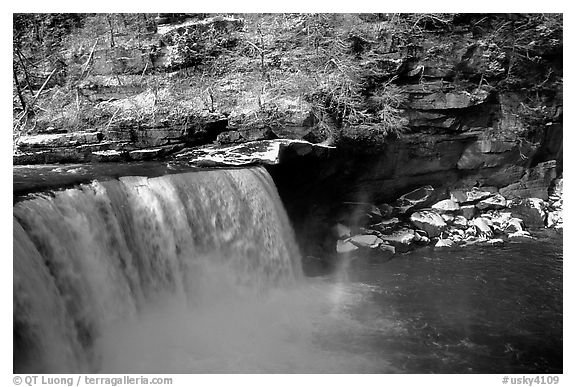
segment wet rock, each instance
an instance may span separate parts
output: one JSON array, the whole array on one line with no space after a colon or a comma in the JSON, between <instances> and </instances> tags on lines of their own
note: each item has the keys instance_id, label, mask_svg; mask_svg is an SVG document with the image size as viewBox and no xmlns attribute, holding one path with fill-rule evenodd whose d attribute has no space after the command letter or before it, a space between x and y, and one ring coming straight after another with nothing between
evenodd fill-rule
<instances>
[{"instance_id":1,"label":"wet rock","mask_svg":"<svg viewBox=\"0 0 576 387\"><path fill-rule=\"evenodd\" d=\"M450 239L439 239L435 245L435 247L439 248L448 247L453 247L455 242Z\"/></svg>"},{"instance_id":2,"label":"wet rock","mask_svg":"<svg viewBox=\"0 0 576 387\"><path fill-rule=\"evenodd\" d=\"M521 218L528 227L544 227L546 223L546 203L542 199L536 198L529 198L525 199L522 199L518 201L513 201L511 209L512 215L516 217Z\"/></svg>"},{"instance_id":3,"label":"wet rock","mask_svg":"<svg viewBox=\"0 0 576 387\"><path fill-rule=\"evenodd\" d=\"M529 232L525 231L518 231L508 235L508 238L512 238L510 239L516 238L520 238L535 239L535 238L531 236Z\"/></svg>"},{"instance_id":4,"label":"wet rock","mask_svg":"<svg viewBox=\"0 0 576 387\"><path fill-rule=\"evenodd\" d=\"M523 226L523 222L521 219L517 218L511 218L506 222L506 226L504 227L504 231L508 233L513 233L517 232L522 231L524 230Z\"/></svg>"},{"instance_id":5,"label":"wet rock","mask_svg":"<svg viewBox=\"0 0 576 387\"><path fill-rule=\"evenodd\" d=\"M377 236L375 235L356 235L349 238L346 240L348 241L355 245L359 247L370 248L375 248L382 243L384 241Z\"/></svg>"},{"instance_id":6,"label":"wet rock","mask_svg":"<svg viewBox=\"0 0 576 387\"><path fill-rule=\"evenodd\" d=\"M392 254L395 254L396 252L396 248L393 246L386 243L383 243L378 246L378 247L381 251Z\"/></svg>"},{"instance_id":7,"label":"wet rock","mask_svg":"<svg viewBox=\"0 0 576 387\"><path fill-rule=\"evenodd\" d=\"M556 176L556 160L552 160L540 164L526 171L526 172L518 182L509 185L500 189L500 193L506 197L511 198L539 198L544 200L548 200L548 190L552 181Z\"/></svg>"},{"instance_id":8,"label":"wet rock","mask_svg":"<svg viewBox=\"0 0 576 387\"><path fill-rule=\"evenodd\" d=\"M386 203L382 203L384 204L380 204L378 207L382 216L386 218L392 216L394 212L394 207Z\"/></svg>"},{"instance_id":9,"label":"wet rock","mask_svg":"<svg viewBox=\"0 0 576 387\"><path fill-rule=\"evenodd\" d=\"M441 216L446 223L450 224L454 219L454 215L450 214L441 214Z\"/></svg>"},{"instance_id":10,"label":"wet rock","mask_svg":"<svg viewBox=\"0 0 576 387\"><path fill-rule=\"evenodd\" d=\"M351 236L351 232L350 228L340 223L338 223L334 226L333 226L332 230L335 236L340 239L349 237Z\"/></svg>"},{"instance_id":11,"label":"wet rock","mask_svg":"<svg viewBox=\"0 0 576 387\"><path fill-rule=\"evenodd\" d=\"M434 198L434 194L435 190L432 186L428 185L429 186L424 186L401 196L401 197L396 200L396 205L402 215L403 214L417 210L423 208L432 203Z\"/></svg>"},{"instance_id":12,"label":"wet rock","mask_svg":"<svg viewBox=\"0 0 576 387\"><path fill-rule=\"evenodd\" d=\"M441 232L447 228L447 225L443 218L437 213L432 211L420 211L411 215L410 220L415 226L422 230L426 231L429 237L433 238L439 236Z\"/></svg>"},{"instance_id":13,"label":"wet rock","mask_svg":"<svg viewBox=\"0 0 576 387\"><path fill-rule=\"evenodd\" d=\"M456 203L465 204L472 203L488 198L494 194L489 191L485 190L481 190L475 187L470 190L464 190L460 189L456 190L450 190L450 199Z\"/></svg>"},{"instance_id":14,"label":"wet rock","mask_svg":"<svg viewBox=\"0 0 576 387\"><path fill-rule=\"evenodd\" d=\"M460 207L460 213L465 219L469 220L473 219L477 211L475 205L464 205Z\"/></svg>"},{"instance_id":15,"label":"wet rock","mask_svg":"<svg viewBox=\"0 0 576 387\"><path fill-rule=\"evenodd\" d=\"M380 232L380 233L385 234L390 234L396 227L400 222L399 218L393 217L395 218L385 219L378 223L371 225L370 228Z\"/></svg>"},{"instance_id":16,"label":"wet rock","mask_svg":"<svg viewBox=\"0 0 576 387\"><path fill-rule=\"evenodd\" d=\"M347 240L338 240L337 242L336 249L337 253L343 254L348 253L355 251L359 249L359 247L358 247Z\"/></svg>"},{"instance_id":17,"label":"wet rock","mask_svg":"<svg viewBox=\"0 0 576 387\"><path fill-rule=\"evenodd\" d=\"M561 228L563 225L563 219L562 212L560 211L551 211L553 212L549 212L546 221L546 227L552 228L551 227L557 228Z\"/></svg>"},{"instance_id":18,"label":"wet rock","mask_svg":"<svg viewBox=\"0 0 576 387\"><path fill-rule=\"evenodd\" d=\"M563 178L558 178L554 180L550 186L549 194L552 196L557 196L555 197L561 198L563 194Z\"/></svg>"},{"instance_id":19,"label":"wet rock","mask_svg":"<svg viewBox=\"0 0 576 387\"><path fill-rule=\"evenodd\" d=\"M417 243L422 244L426 244L430 243L430 238L428 238L427 234L422 230L415 230L414 235L415 236L414 241Z\"/></svg>"},{"instance_id":20,"label":"wet rock","mask_svg":"<svg viewBox=\"0 0 576 387\"><path fill-rule=\"evenodd\" d=\"M464 230L468 227L468 223L467 219L463 216L461 215L457 215L452 222L452 226L455 228L459 229Z\"/></svg>"},{"instance_id":21,"label":"wet rock","mask_svg":"<svg viewBox=\"0 0 576 387\"><path fill-rule=\"evenodd\" d=\"M477 235L482 238L492 238L493 236L493 232L488 220L485 218L480 217L473 220L473 224L477 230Z\"/></svg>"},{"instance_id":22,"label":"wet rock","mask_svg":"<svg viewBox=\"0 0 576 387\"><path fill-rule=\"evenodd\" d=\"M476 203L476 207L481 211L490 210L498 210L506 208L507 202L504 196L498 194L491 197L482 200Z\"/></svg>"},{"instance_id":23,"label":"wet rock","mask_svg":"<svg viewBox=\"0 0 576 387\"><path fill-rule=\"evenodd\" d=\"M457 211L461 208L460 207L458 203L450 199L445 199L433 205L432 208L436 210L441 213L449 213Z\"/></svg>"},{"instance_id":24,"label":"wet rock","mask_svg":"<svg viewBox=\"0 0 576 387\"><path fill-rule=\"evenodd\" d=\"M388 235L381 235L381 239L395 246L409 246L415 241L416 237L414 230L407 228L402 228L395 231Z\"/></svg>"},{"instance_id":25,"label":"wet rock","mask_svg":"<svg viewBox=\"0 0 576 387\"><path fill-rule=\"evenodd\" d=\"M497 238L493 239L490 239L485 242L485 243L490 244L501 244L505 242L501 239Z\"/></svg>"},{"instance_id":26,"label":"wet rock","mask_svg":"<svg viewBox=\"0 0 576 387\"><path fill-rule=\"evenodd\" d=\"M477 231L476 227L472 224L472 225L468 227L465 231L465 236L468 238L472 238L477 236Z\"/></svg>"}]
</instances>

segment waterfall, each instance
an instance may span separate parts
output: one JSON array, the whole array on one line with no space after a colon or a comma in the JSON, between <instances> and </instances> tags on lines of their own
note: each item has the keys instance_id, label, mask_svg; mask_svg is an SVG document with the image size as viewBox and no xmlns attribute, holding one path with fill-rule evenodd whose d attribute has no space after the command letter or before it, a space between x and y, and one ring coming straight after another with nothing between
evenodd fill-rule
<instances>
[{"instance_id":1,"label":"waterfall","mask_svg":"<svg viewBox=\"0 0 576 387\"><path fill-rule=\"evenodd\" d=\"M302 275L299 252L288 219L271 178L263 168L193 172L153 178L128 177L107 181L96 181L73 188L34 195L15 204L13 226L14 256L14 373L99 372L101 357L95 344L106 328L121 321L137 318L150 304L175 303L183 308L192 308L247 292L264 296L269 289L296 284Z\"/></svg>"}]
</instances>

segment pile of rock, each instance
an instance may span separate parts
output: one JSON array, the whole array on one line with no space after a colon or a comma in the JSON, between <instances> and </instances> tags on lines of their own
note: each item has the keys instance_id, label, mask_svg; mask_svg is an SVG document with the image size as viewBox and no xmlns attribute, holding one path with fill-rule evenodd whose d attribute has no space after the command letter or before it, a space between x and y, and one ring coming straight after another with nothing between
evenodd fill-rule
<instances>
[{"instance_id":1,"label":"pile of rock","mask_svg":"<svg viewBox=\"0 0 576 387\"><path fill-rule=\"evenodd\" d=\"M538 198L507 199L495 189L486 188L456 189L442 195L430 186L425 186L401 196L395 203L377 206L364 203L362 207L365 216L356 216L354 220L363 219L363 225L347 225L338 222L333 228L337 241L336 249L338 253L348 253L360 249L371 249L391 254L408 251L419 245L433 244L437 247L464 246L477 243L496 244L515 238L534 238L528 231L544 227L562 228L562 179L557 179L552 183L548 202ZM450 197L437 201L440 196Z\"/></svg>"}]
</instances>

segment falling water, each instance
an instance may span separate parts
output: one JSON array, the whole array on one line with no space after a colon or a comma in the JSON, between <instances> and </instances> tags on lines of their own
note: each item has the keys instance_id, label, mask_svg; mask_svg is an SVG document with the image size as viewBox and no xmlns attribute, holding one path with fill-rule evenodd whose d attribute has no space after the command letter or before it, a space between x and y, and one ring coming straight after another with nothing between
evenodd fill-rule
<instances>
[{"instance_id":1,"label":"falling water","mask_svg":"<svg viewBox=\"0 0 576 387\"><path fill-rule=\"evenodd\" d=\"M273 289L290 287L301 278L300 257L290 225L271 179L264 169L254 169L195 172L154 178L128 177L83 185L76 188L37 195L14 205L14 372L93 372L110 369L107 340L116 328L121 331L125 323L168 310L179 311L180 315L165 316L161 322L167 329L190 311L217 304L219 299L226 300L229 307L246 294L256 300ZM155 335L163 335L157 328Z\"/></svg>"}]
</instances>

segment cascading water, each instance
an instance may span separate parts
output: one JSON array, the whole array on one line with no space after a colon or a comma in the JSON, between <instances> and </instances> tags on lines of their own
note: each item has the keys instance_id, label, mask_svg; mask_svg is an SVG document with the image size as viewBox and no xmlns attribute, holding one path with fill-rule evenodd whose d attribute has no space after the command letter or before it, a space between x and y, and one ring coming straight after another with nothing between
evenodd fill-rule
<instances>
[{"instance_id":1,"label":"cascading water","mask_svg":"<svg viewBox=\"0 0 576 387\"><path fill-rule=\"evenodd\" d=\"M95 372L107 369L106 345L101 342L110 328L135 319L155 305L171 305L175 311L216 303L219 298L228 299L241 296L242 292L262 294L275 287L290 286L301 277L300 255L290 225L270 176L263 168L196 172L152 178L128 177L83 185L77 188L37 195L14 205L14 372Z\"/></svg>"},{"instance_id":2,"label":"cascading water","mask_svg":"<svg viewBox=\"0 0 576 387\"><path fill-rule=\"evenodd\" d=\"M14 205L14 333L14 373L92 372L105 373L309 373L381 373L385 372L462 373L562 372L562 242L556 237L512 243L500 247L480 246L446 250L420 249L388 261L362 250L335 259L340 269L319 277L304 277L294 235L271 178L263 168L236 170L200 171L152 178L128 177L80 185L75 188L30 195ZM39 181L45 179L44 170L25 172ZM58 168L52 175L68 173Z\"/></svg>"}]
</instances>

